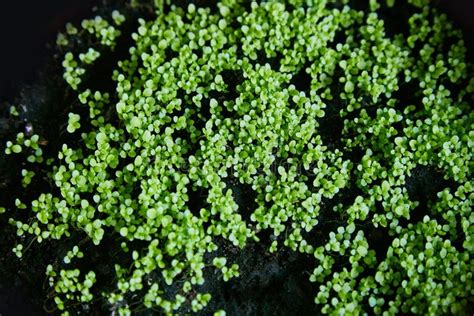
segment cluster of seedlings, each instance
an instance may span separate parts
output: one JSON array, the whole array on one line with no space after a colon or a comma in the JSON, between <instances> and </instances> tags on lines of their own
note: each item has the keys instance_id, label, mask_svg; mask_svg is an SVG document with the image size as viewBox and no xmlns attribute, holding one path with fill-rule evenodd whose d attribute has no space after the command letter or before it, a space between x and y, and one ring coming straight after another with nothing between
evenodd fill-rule
<instances>
[{"instance_id":1,"label":"cluster of seedlings","mask_svg":"<svg viewBox=\"0 0 474 316\"><path fill-rule=\"evenodd\" d=\"M325 314L457 314L465 311L473 296L473 180L474 114L471 109L474 89L472 66L466 62L463 37L441 13L422 0L400 1L371 0L362 8L347 0L300 0L251 2L236 0L222 0L210 8L191 3L181 6L155 1L156 17L138 20L138 27L130 34L122 30L127 15L114 10L112 15L83 21L79 27L69 25L56 44L65 47L86 35L97 39L81 51L64 51L64 78L79 102L65 120L65 129L70 135L55 155L43 158L42 136L19 134L5 145L4 153L26 159L20 172L25 191L36 178L34 169L43 168L52 185L26 204L17 197L0 211L17 228L18 244L11 246L20 259L31 243L76 240L64 257L53 259L45 269L56 310L67 316L78 306L99 300L121 315L152 309L168 314L205 311L225 315L224 309L206 309L213 296L203 290L208 272L219 273L224 282L239 282L241 267L225 254L224 247L242 248L260 242L271 255L288 248L314 259L306 279L315 283L314 304ZM115 52L118 38L131 37L126 56L114 66L110 90L102 91L88 85L95 66ZM107 275L86 264L89 255L107 247L113 249L113 256L103 256L111 271ZM425 188L415 180L420 173L435 174L441 184L430 197L419 193ZM405 30L383 16L399 6L411 12ZM236 198L236 187L251 194Z\"/></svg>"}]
</instances>

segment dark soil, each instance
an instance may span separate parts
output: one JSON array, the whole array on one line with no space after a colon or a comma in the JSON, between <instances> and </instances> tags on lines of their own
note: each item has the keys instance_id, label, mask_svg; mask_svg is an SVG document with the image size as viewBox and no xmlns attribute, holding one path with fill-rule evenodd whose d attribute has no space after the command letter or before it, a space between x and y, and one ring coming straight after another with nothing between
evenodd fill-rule
<instances>
[{"instance_id":1,"label":"dark soil","mask_svg":"<svg viewBox=\"0 0 474 316\"><path fill-rule=\"evenodd\" d=\"M240 270L240 277L224 283L219 273L205 275L206 281L201 290L212 294L213 299L203 314L207 315L209 312L220 309L224 309L228 315L315 315L319 313L314 301L314 294L317 290L314 283L309 282L309 275L314 267L314 258L309 256L294 252L288 249L284 249L275 254L269 253L266 245L252 243L241 250L231 246L223 246L224 252L230 262L239 264Z\"/></svg>"}]
</instances>

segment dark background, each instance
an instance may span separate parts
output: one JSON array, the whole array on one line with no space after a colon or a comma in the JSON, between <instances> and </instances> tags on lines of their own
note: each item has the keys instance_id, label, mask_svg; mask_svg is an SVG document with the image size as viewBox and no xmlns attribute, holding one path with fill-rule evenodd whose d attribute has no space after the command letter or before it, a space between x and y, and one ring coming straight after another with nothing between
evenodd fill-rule
<instances>
[{"instance_id":1,"label":"dark background","mask_svg":"<svg viewBox=\"0 0 474 316\"><path fill-rule=\"evenodd\" d=\"M94 5L100 4L100 0L16 0L10 1L2 0L0 6L0 102L9 101L13 98L22 84L33 82L39 69L46 59L47 53L46 44L55 42L58 31L62 30L67 22L79 23L84 17L88 17Z\"/></svg>"},{"instance_id":2,"label":"dark background","mask_svg":"<svg viewBox=\"0 0 474 316\"><path fill-rule=\"evenodd\" d=\"M46 44L54 42L57 32L62 29L67 22L79 22L85 17L89 15L93 6L99 4L101 0L20 0L4 1L0 5L0 102L11 101L18 92L18 88L23 84L33 82L47 55ZM465 38L472 54L474 46L474 0L433 0L457 22L457 26L465 30Z\"/></svg>"}]
</instances>

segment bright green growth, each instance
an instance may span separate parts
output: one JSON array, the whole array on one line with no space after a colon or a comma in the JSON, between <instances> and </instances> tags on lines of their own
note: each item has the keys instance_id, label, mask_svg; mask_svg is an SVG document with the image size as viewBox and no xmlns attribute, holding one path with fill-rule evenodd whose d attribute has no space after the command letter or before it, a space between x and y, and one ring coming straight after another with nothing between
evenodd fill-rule
<instances>
[{"instance_id":1,"label":"bright green growth","mask_svg":"<svg viewBox=\"0 0 474 316\"><path fill-rule=\"evenodd\" d=\"M134 312L134 305L170 313L205 311L212 299L210 293L200 293L200 286L205 283L205 272L217 270L223 281L238 282L240 268L221 250L228 246L242 248L259 240L259 231L269 231L274 241L266 247L274 254L285 247L314 257L314 269L307 279L319 284L314 303L326 314L458 314L465 310L474 295L472 276L474 241L472 207L474 188L472 181L474 130L472 65L466 63L463 39L444 15L428 7L426 0L412 0L405 4L415 11L408 21L408 34L393 34L393 21L384 21L379 13L397 6L399 2L370 0L367 13L350 7L347 1L270 1L246 5L246 1L221 0L215 13L192 4L183 9L174 6L164 15L164 1L157 1L158 18L148 21L140 18L128 59L121 61L113 73L114 90L106 92L87 88L86 69L93 69L103 45L113 49L124 17L114 11L111 23L100 17L83 21L81 30L95 37L98 45L82 54L65 53L64 78L90 112L87 118L70 112L67 130L73 134L87 119L92 128L81 135L82 143L64 144L50 174L56 193L44 192L28 206L18 200L17 208L31 210L30 221L11 220L20 236L62 240L78 234L92 248L104 242L120 244L117 258L105 258L115 270L114 280L102 280L111 286L103 290L94 271L79 271L71 266L88 256L84 247L72 248L59 265L48 266L47 273L58 310L70 310L75 305L97 299L107 300L113 310L124 316ZM428 202L426 214L419 220L420 203L409 198L410 178L423 165L436 170L452 183ZM256 192L249 220L244 217L231 189L233 181ZM24 135L6 144L6 154L21 153L28 147ZM391 243L380 254L371 234L378 230ZM190 203L191 191L203 191L204 206L196 211ZM332 121L345 122L339 134ZM111 108L116 110L117 121L109 120ZM329 229L323 243L317 233ZM128 258L133 264L121 264L120 256Z\"/></svg>"},{"instance_id":2,"label":"bright green growth","mask_svg":"<svg viewBox=\"0 0 474 316\"><path fill-rule=\"evenodd\" d=\"M35 173L34 171L30 171L23 169L21 173L23 178L22 180L22 184L25 188L31 183L33 176L34 178Z\"/></svg>"},{"instance_id":3,"label":"bright green growth","mask_svg":"<svg viewBox=\"0 0 474 316\"><path fill-rule=\"evenodd\" d=\"M23 245L21 244L18 245L13 248L13 251L18 258L22 258L23 254L22 251L23 249Z\"/></svg>"},{"instance_id":4,"label":"bright green growth","mask_svg":"<svg viewBox=\"0 0 474 316\"><path fill-rule=\"evenodd\" d=\"M26 160L31 163L43 163L43 150L40 148L39 141L40 140L39 135L35 134L30 137L26 137L24 133L21 132L17 134L15 141L7 141L6 145L5 152L8 155L16 154L20 154L24 153L28 155ZM32 178L31 173L29 173L29 178Z\"/></svg>"},{"instance_id":5,"label":"bright green growth","mask_svg":"<svg viewBox=\"0 0 474 316\"><path fill-rule=\"evenodd\" d=\"M80 122L80 115L72 113L69 113L68 123L67 130L69 133L73 133L78 129L81 127Z\"/></svg>"},{"instance_id":6,"label":"bright green growth","mask_svg":"<svg viewBox=\"0 0 474 316\"><path fill-rule=\"evenodd\" d=\"M67 53L63 62L63 66L65 70L64 75L65 76L63 76L66 81L73 89L77 90L78 86L81 82L81 76L85 73L85 69L78 66L78 62L75 59L74 55L71 53Z\"/></svg>"},{"instance_id":7,"label":"bright green growth","mask_svg":"<svg viewBox=\"0 0 474 316\"><path fill-rule=\"evenodd\" d=\"M13 117L14 116L18 117L19 115L19 113L16 107L15 106L11 106L10 109L10 113Z\"/></svg>"},{"instance_id":8,"label":"bright green growth","mask_svg":"<svg viewBox=\"0 0 474 316\"><path fill-rule=\"evenodd\" d=\"M100 57L100 53L93 49L94 48L89 48L89 49L86 54L81 54L80 53L79 58L83 63L87 64L91 64Z\"/></svg>"}]
</instances>

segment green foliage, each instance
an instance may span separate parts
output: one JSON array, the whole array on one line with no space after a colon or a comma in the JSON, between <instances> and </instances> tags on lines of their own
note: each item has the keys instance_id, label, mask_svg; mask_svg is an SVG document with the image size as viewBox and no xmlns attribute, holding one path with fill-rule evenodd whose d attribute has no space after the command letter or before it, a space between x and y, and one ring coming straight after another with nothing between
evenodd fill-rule
<instances>
[{"instance_id":1,"label":"green foliage","mask_svg":"<svg viewBox=\"0 0 474 316\"><path fill-rule=\"evenodd\" d=\"M284 247L313 256L316 262L308 280L319 283L314 302L327 314L458 314L464 312L473 298L472 268L474 191L472 182L474 130L472 65L466 63L463 39L443 14L427 6L427 0L407 1L414 12L408 21L408 34L390 34L390 21L384 21L378 11L396 8L400 1L371 1L368 12L333 4L347 1L270 1L245 5L245 1L221 0L215 13L190 3L185 9L156 1L157 17L153 20L139 19L127 59L119 62L113 73L113 90L106 92L88 88L87 72L115 47L125 16L114 10L110 22L100 17L83 21L80 29L69 25L66 34L58 36L58 45L64 47L86 33L97 39L96 45L81 53L65 52L64 79L77 94L81 107L68 114L67 132L83 131L80 142L64 144L51 166L50 179L55 189L38 195L28 206L17 199L16 207L30 212L29 221L10 219L20 237L31 236L39 242L50 239L63 240L79 235L89 248L77 245L46 269L58 310L67 311L75 305L102 298L120 315L132 314L137 306L160 309L166 313L199 312L207 307L212 295L201 292L206 272L220 270L223 281L238 282L240 267L225 256L224 246L239 249L259 240L260 231L270 231L273 243L266 245L272 254ZM437 192L422 220L415 221L421 204L410 197L409 181L419 166L431 166L454 184ZM86 251L104 243L118 244L117 257L105 258L115 270L113 279L96 280L101 275L74 267L88 256ZM20 133L15 140L6 143L5 154L27 154L29 163L42 163L37 134L29 139ZM231 181L251 188L256 194L249 221L245 219L232 191ZM380 230L391 244L380 254L371 233ZM191 191L203 192L203 208L193 210ZM33 181L34 172L22 170L24 187ZM331 123L334 118L344 123L339 135ZM21 258L23 247L21 243L13 251ZM322 231L323 241L310 237ZM355 193L342 201L344 192ZM300 82L303 73L310 82Z\"/></svg>"},{"instance_id":2,"label":"green foliage","mask_svg":"<svg viewBox=\"0 0 474 316\"><path fill-rule=\"evenodd\" d=\"M11 115L14 116L18 117L19 115L19 113L16 107L15 106L11 106L9 110Z\"/></svg>"},{"instance_id":3,"label":"green foliage","mask_svg":"<svg viewBox=\"0 0 474 316\"><path fill-rule=\"evenodd\" d=\"M73 133L78 129L81 127L80 122L80 115L72 113L69 113L68 119L68 123L67 130L69 133Z\"/></svg>"}]
</instances>

